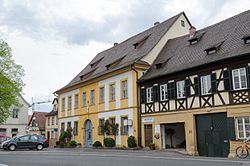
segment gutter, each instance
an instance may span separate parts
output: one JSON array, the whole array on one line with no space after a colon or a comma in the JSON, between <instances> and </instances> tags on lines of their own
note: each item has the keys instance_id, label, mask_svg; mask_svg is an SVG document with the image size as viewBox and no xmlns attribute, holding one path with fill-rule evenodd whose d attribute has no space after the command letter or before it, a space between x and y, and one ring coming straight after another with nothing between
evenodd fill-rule
<instances>
[{"instance_id":1,"label":"gutter","mask_svg":"<svg viewBox=\"0 0 250 166\"><path fill-rule=\"evenodd\" d=\"M138 75L138 71L133 68L133 65L130 65L131 70L134 71L135 71L136 75L136 84L137 100L137 114L138 114L137 118L138 124L137 123L138 127L137 125L138 137L138 146L141 147L142 147L141 142L141 115L140 104L139 99L140 101L139 96L139 92L137 84L138 79L139 81Z\"/></svg>"}]
</instances>

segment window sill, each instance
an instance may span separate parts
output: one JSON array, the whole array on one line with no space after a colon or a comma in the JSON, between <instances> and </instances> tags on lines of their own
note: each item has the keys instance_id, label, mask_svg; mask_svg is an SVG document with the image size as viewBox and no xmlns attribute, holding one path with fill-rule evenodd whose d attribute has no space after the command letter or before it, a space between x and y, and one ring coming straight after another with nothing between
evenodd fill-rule
<instances>
[{"instance_id":1,"label":"window sill","mask_svg":"<svg viewBox=\"0 0 250 166\"><path fill-rule=\"evenodd\" d=\"M108 102L115 102L117 100L111 100Z\"/></svg>"},{"instance_id":2,"label":"window sill","mask_svg":"<svg viewBox=\"0 0 250 166\"><path fill-rule=\"evenodd\" d=\"M106 102L99 102L99 105L101 105L105 103Z\"/></svg>"},{"instance_id":3,"label":"window sill","mask_svg":"<svg viewBox=\"0 0 250 166\"><path fill-rule=\"evenodd\" d=\"M127 97L123 98L119 99L121 100L125 100L129 98Z\"/></svg>"}]
</instances>

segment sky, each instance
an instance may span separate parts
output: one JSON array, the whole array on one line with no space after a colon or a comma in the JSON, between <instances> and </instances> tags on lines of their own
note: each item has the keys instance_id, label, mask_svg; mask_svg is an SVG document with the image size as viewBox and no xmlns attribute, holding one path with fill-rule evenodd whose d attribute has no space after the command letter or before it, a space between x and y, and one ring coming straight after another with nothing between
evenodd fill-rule
<instances>
[{"instance_id":1,"label":"sky","mask_svg":"<svg viewBox=\"0 0 250 166\"><path fill-rule=\"evenodd\" d=\"M242 0L157 0L65 0L42 0L38 1L32 0L0 0L0 39L6 40L12 49L13 57L16 63L21 65L25 71L25 75L23 80L26 85L23 90L23 97L30 103L35 102L52 100L54 92L69 83L91 60L96 54L113 46L115 42L120 43L128 38L149 28L157 21L161 22L183 11L184 11L191 23L198 29L203 28L250 9L250 1ZM49 102L48 104L36 105L36 111L50 111L52 106Z\"/></svg>"}]
</instances>

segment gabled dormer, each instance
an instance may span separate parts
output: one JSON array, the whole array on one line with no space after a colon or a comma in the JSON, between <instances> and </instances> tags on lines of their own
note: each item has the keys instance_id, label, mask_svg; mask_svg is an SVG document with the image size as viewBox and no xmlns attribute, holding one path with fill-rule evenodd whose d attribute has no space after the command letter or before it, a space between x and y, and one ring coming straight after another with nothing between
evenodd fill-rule
<instances>
[{"instance_id":1,"label":"gabled dormer","mask_svg":"<svg viewBox=\"0 0 250 166\"><path fill-rule=\"evenodd\" d=\"M172 57L168 58L164 61L156 63L155 65L156 69L160 69L164 67L168 62L171 58Z\"/></svg>"},{"instance_id":2,"label":"gabled dormer","mask_svg":"<svg viewBox=\"0 0 250 166\"><path fill-rule=\"evenodd\" d=\"M188 40L190 45L193 45L198 43L206 32L204 32L196 36L194 36Z\"/></svg>"}]
</instances>

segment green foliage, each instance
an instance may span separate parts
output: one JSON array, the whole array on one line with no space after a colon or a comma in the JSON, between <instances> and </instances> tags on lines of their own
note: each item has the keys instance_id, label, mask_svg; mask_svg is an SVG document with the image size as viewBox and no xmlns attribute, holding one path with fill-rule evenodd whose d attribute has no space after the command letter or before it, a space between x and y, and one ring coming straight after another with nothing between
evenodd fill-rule
<instances>
[{"instance_id":1,"label":"green foliage","mask_svg":"<svg viewBox=\"0 0 250 166\"><path fill-rule=\"evenodd\" d=\"M77 142L73 140L69 142L69 146L74 148L75 147L77 146Z\"/></svg>"},{"instance_id":2,"label":"green foliage","mask_svg":"<svg viewBox=\"0 0 250 166\"><path fill-rule=\"evenodd\" d=\"M106 138L105 137L104 142L105 147L115 147L115 143L116 144L114 139L112 138Z\"/></svg>"},{"instance_id":3,"label":"green foliage","mask_svg":"<svg viewBox=\"0 0 250 166\"><path fill-rule=\"evenodd\" d=\"M56 146L59 146L60 145L60 141L56 141Z\"/></svg>"},{"instance_id":4,"label":"green foliage","mask_svg":"<svg viewBox=\"0 0 250 166\"><path fill-rule=\"evenodd\" d=\"M150 143L149 146L150 150L155 150L156 148L155 144L154 143Z\"/></svg>"},{"instance_id":5,"label":"green foliage","mask_svg":"<svg viewBox=\"0 0 250 166\"><path fill-rule=\"evenodd\" d=\"M93 145L93 147L102 147L102 143L99 141L95 141Z\"/></svg>"},{"instance_id":6,"label":"green foliage","mask_svg":"<svg viewBox=\"0 0 250 166\"><path fill-rule=\"evenodd\" d=\"M68 136L68 132L64 131L62 131L59 138L60 143L66 143L66 139Z\"/></svg>"},{"instance_id":7,"label":"green foliage","mask_svg":"<svg viewBox=\"0 0 250 166\"><path fill-rule=\"evenodd\" d=\"M71 126L68 126L67 129L66 133L67 131L67 142L70 142L72 137L72 132L73 130Z\"/></svg>"},{"instance_id":8,"label":"green foliage","mask_svg":"<svg viewBox=\"0 0 250 166\"><path fill-rule=\"evenodd\" d=\"M15 106L20 106L20 104L18 100L19 94L20 96L24 84L21 78L24 76L24 71L21 66L16 64L12 57L11 49L7 43L2 40L0 40L0 102L0 123L2 123L9 117L10 113L9 108L14 105Z\"/></svg>"},{"instance_id":9,"label":"green foliage","mask_svg":"<svg viewBox=\"0 0 250 166\"><path fill-rule=\"evenodd\" d=\"M110 119L107 119L105 122L104 126L100 126L102 127L101 130L107 135L116 135L119 129L119 124L112 124L110 121Z\"/></svg>"},{"instance_id":10,"label":"green foliage","mask_svg":"<svg viewBox=\"0 0 250 166\"><path fill-rule=\"evenodd\" d=\"M128 147L132 148L137 147L136 141L134 136L129 136L127 140L128 146Z\"/></svg>"}]
</instances>

